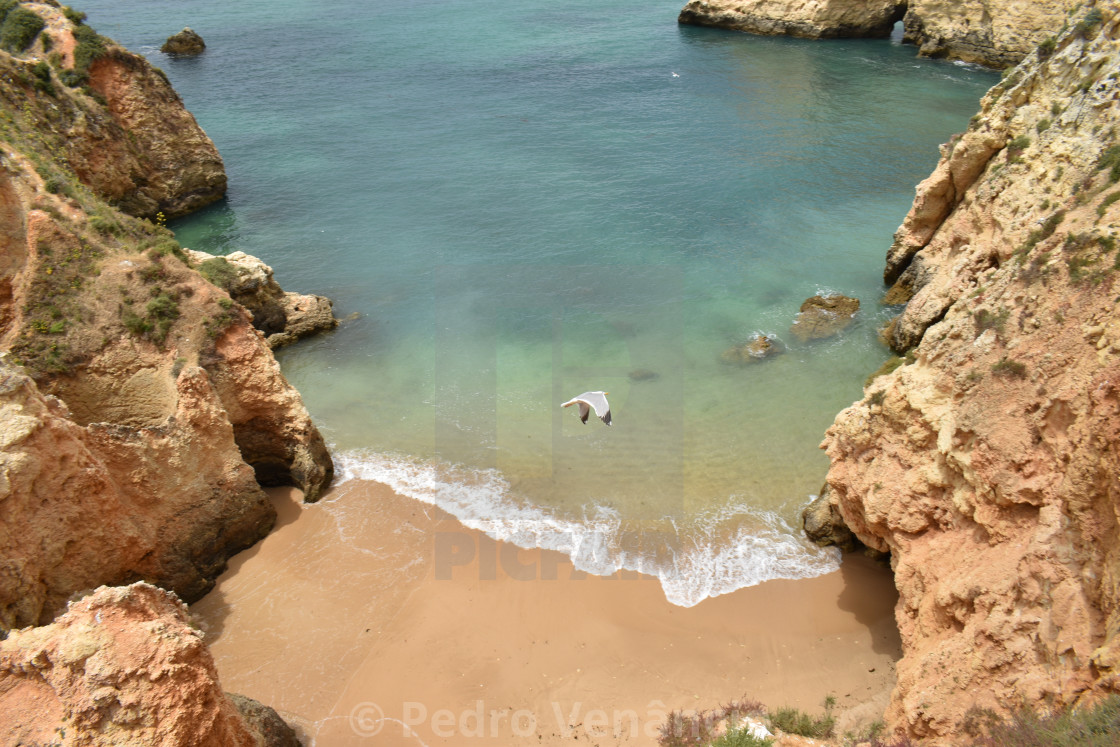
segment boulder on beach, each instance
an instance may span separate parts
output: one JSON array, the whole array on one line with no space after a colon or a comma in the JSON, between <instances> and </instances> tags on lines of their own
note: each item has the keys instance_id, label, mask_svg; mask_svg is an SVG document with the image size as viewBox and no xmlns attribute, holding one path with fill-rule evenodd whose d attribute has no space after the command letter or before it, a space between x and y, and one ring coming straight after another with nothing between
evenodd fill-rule
<instances>
[{"instance_id":1,"label":"boulder on beach","mask_svg":"<svg viewBox=\"0 0 1120 747\"><path fill-rule=\"evenodd\" d=\"M721 362L739 365L747 365L756 363L784 352L784 346L776 336L771 334L755 333L748 341L733 346L724 351L721 356Z\"/></svg>"},{"instance_id":2,"label":"boulder on beach","mask_svg":"<svg viewBox=\"0 0 1120 747\"><path fill-rule=\"evenodd\" d=\"M199 34L188 27L167 39L160 49L162 53L180 55L197 55L202 53L206 47L205 43Z\"/></svg>"},{"instance_id":3,"label":"boulder on beach","mask_svg":"<svg viewBox=\"0 0 1120 747\"><path fill-rule=\"evenodd\" d=\"M837 334L849 326L860 306L859 300L838 294L825 296L816 295L803 302L790 330L795 337L802 342L830 337Z\"/></svg>"}]
</instances>

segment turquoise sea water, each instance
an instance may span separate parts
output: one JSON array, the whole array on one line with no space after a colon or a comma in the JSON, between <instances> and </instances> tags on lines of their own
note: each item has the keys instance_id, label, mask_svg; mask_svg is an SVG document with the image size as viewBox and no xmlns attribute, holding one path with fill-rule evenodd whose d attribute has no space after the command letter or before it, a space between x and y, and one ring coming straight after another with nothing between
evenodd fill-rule
<instances>
[{"instance_id":1,"label":"turquoise sea water","mask_svg":"<svg viewBox=\"0 0 1120 747\"><path fill-rule=\"evenodd\" d=\"M915 58L915 49L886 40L812 42L677 26L680 2L495 2L484 0L335 3L93 0L82 5L95 29L146 55L166 73L225 158L230 184L228 200L172 225L184 246L216 253L242 250L266 260L285 289L329 295L344 323L338 331L279 352L280 363L331 444L344 479L375 479L444 508L501 538L564 550L588 571L639 568L660 575L669 599L682 605L770 578L812 575L836 568L836 554L811 547L798 536L798 512L822 483L828 461L817 447L836 412L861 396L864 377L888 356L875 334L890 312L878 306L883 256L921 181L937 161L937 145L964 128L996 74L972 67ZM855 326L833 340L801 345L787 333L802 300L821 291L857 296L864 303ZM720 363L720 352L758 332L778 335L789 349L777 359L742 368ZM584 390L609 390L615 426L581 422L558 404ZM200 58L173 60L157 51L163 40L186 25L201 33L209 48ZM657 376L634 381L638 369Z\"/></svg>"}]
</instances>

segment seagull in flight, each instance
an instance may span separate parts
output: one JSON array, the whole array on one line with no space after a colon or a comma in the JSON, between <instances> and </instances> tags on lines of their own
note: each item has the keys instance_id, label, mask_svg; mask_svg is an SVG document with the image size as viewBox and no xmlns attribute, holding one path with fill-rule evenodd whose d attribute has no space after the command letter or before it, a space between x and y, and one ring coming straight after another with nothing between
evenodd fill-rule
<instances>
[{"instance_id":1,"label":"seagull in flight","mask_svg":"<svg viewBox=\"0 0 1120 747\"><path fill-rule=\"evenodd\" d=\"M597 391L583 393L560 406L567 407L575 404L579 404L579 417L585 425L589 416L590 409L594 409L595 413L607 426L611 426L611 416L609 404L605 396L610 392Z\"/></svg>"}]
</instances>

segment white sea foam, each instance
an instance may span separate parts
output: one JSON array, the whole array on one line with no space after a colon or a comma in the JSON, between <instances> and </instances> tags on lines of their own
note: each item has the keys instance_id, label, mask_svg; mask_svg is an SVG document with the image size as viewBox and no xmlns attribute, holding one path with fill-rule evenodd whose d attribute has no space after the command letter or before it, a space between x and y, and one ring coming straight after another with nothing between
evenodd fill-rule
<instances>
[{"instance_id":1,"label":"white sea foam","mask_svg":"<svg viewBox=\"0 0 1120 747\"><path fill-rule=\"evenodd\" d=\"M401 494L438 507L456 517L464 525L523 548L541 548L565 553L579 571L607 576L621 569L637 571L658 577L668 601L681 607L691 607L704 600L773 579L810 578L839 569L839 551L815 547L775 514L734 503L691 519L667 548L624 547L625 522L615 511L600 507L588 507L578 519L558 516L546 509L528 504L512 496L509 484L498 471L478 469L367 451L350 451L335 455L339 483L357 479L383 483Z\"/></svg>"}]
</instances>

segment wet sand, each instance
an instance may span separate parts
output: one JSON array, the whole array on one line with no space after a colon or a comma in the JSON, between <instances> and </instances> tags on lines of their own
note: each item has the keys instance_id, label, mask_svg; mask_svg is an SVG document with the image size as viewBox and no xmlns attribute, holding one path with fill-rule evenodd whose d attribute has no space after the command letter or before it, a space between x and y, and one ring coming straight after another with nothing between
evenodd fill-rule
<instances>
[{"instance_id":1,"label":"wet sand","mask_svg":"<svg viewBox=\"0 0 1120 747\"><path fill-rule=\"evenodd\" d=\"M892 614L897 597L888 571L861 556L848 556L839 572L809 580L768 582L686 608L668 604L656 579L629 572L606 578L580 574L558 553L522 550L468 529L437 509L398 495L376 483L350 481L335 489L319 504L302 507L296 490L271 491L281 517L276 530L260 544L236 557L214 591L191 608L211 644L225 691L243 693L274 707L310 742L320 747L340 745L584 744L653 745L666 711L708 709L744 696L774 707L790 705L818 714L827 695L835 696L842 727L878 719L886 705L901 647Z\"/></svg>"}]
</instances>

